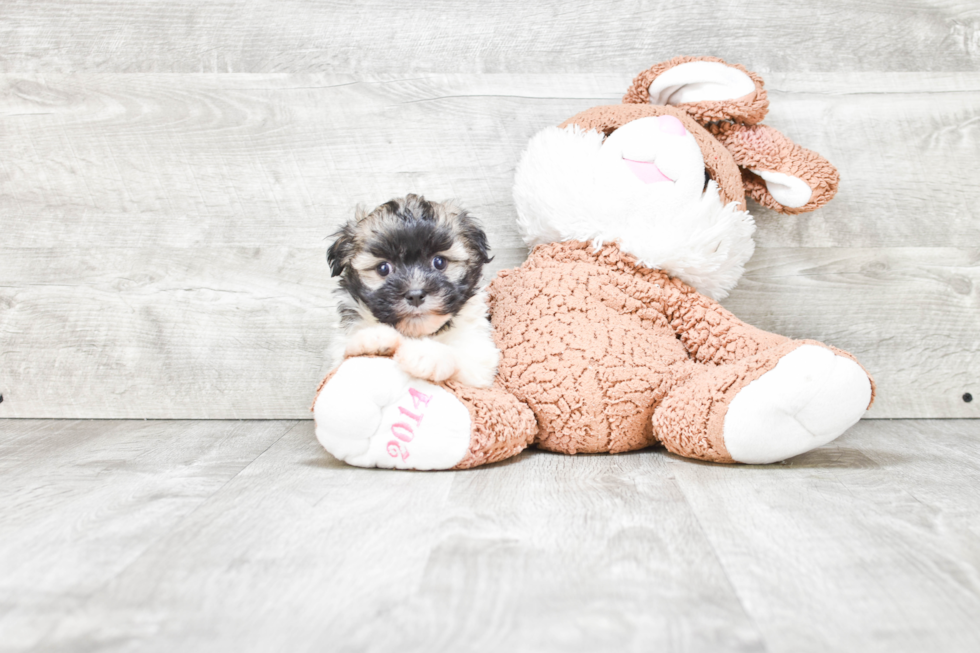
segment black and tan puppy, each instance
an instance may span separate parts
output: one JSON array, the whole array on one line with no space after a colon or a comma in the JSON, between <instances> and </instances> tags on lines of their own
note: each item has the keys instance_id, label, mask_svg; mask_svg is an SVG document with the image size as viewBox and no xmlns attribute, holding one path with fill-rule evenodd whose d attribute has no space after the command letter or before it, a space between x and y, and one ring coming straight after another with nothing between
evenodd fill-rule
<instances>
[{"instance_id":1,"label":"black and tan puppy","mask_svg":"<svg viewBox=\"0 0 980 653\"><path fill-rule=\"evenodd\" d=\"M403 370L412 376L437 382L452 379L471 386L490 387L500 358L491 336L485 294L480 287L483 266L491 260L486 235L472 216L452 203L427 202L422 196L410 195L389 201L366 214L359 210L354 219L338 230L326 256L333 276L340 276L338 303L342 341L336 346L334 361L338 364L343 358L362 355L393 355Z\"/></svg>"}]
</instances>

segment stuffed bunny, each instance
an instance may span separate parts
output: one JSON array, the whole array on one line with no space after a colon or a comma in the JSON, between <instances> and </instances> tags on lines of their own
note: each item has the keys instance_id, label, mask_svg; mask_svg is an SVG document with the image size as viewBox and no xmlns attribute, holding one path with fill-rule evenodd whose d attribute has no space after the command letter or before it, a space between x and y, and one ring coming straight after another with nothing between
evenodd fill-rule
<instances>
[{"instance_id":1,"label":"stuffed bunny","mask_svg":"<svg viewBox=\"0 0 980 653\"><path fill-rule=\"evenodd\" d=\"M759 123L769 106L761 77L719 59L678 57L637 75L622 104L592 108L533 136L517 168L514 191L519 226L532 251L522 267L501 271L488 288L490 318L501 360L494 386L480 389L453 383L436 384L406 376L389 357L348 358L322 382L314 406L317 438L330 453L352 465L410 469L461 469L505 459L530 446L562 453L631 451L659 444L679 455L713 462L771 464L831 442L861 418L874 396L873 380L850 354L815 341L790 339L747 325L717 303L736 284L753 249L754 223L745 206L746 190L758 203L787 214L814 210L833 198L839 180L828 161Z\"/></svg>"}]
</instances>

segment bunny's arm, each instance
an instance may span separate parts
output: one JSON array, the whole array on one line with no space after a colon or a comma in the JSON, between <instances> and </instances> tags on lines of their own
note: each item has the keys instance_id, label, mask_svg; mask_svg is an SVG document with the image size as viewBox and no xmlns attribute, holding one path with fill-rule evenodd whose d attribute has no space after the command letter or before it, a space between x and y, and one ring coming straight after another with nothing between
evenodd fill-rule
<instances>
[{"instance_id":1,"label":"bunny's arm","mask_svg":"<svg viewBox=\"0 0 980 653\"><path fill-rule=\"evenodd\" d=\"M663 307L665 315L681 342L694 360L704 363L721 364L732 363L787 343L790 339L780 335L767 332L745 323L715 301L702 294L678 279L672 277L665 285L663 292Z\"/></svg>"}]
</instances>

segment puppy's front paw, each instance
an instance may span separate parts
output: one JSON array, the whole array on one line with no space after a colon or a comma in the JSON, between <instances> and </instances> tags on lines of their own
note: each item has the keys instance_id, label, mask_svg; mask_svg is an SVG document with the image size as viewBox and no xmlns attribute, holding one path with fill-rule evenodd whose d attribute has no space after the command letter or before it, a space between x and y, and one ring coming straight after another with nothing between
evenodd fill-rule
<instances>
[{"instance_id":1,"label":"puppy's front paw","mask_svg":"<svg viewBox=\"0 0 980 653\"><path fill-rule=\"evenodd\" d=\"M368 355L392 355L398 350L402 340L401 335L392 327L385 325L378 325L359 330L351 336L346 346L344 354L345 358Z\"/></svg>"},{"instance_id":2,"label":"puppy's front paw","mask_svg":"<svg viewBox=\"0 0 980 653\"><path fill-rule=\"evenodd\" d=\"M394 358L401 369L413 377L438 382L448 379L458 370L454 352L447 345L428 339L404 339Z\"/></svg>"}]
</instances>

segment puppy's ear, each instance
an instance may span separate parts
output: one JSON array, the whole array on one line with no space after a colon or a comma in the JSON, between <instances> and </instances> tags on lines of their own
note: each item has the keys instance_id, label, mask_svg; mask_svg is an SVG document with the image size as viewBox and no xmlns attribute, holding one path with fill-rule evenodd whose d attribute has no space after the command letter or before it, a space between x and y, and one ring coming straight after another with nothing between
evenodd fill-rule
<instances>
[{"instance_id":1,"label":"puppy's ear","mask_svg":"<svg viewBox=\"0 0 980 653\"><path fill-rule=\"evenodd\" d=\"M331 270L331 276L335 277L341 274L349 264L354 254L356 246L356 239L354 225L353 223L347 223L339 230L331 235L336 239L327 251L327 260Z\"/></svg>"},{"instance_id":2,"label":"puppy's ear","mask_svg":"<svg viewBox=\"0 0 980 653\"><path fill-rule=\"evenodd\" d=\"M450 228L456 237L462 239L469 250L476 254L481 265L491 262L494 258L489 255L490 248L487 236L480 226L479 221L458 205L453 199L430 204L438 222Z\"/></svg>"},{"instance_id":3,"label":"puppy's ear","mask_svg":"<svg viewBox=\"0 0 980 653\"><path fill-rule=\"evenodd\" d=\"M460 219L460 234L468 244L472 251L474 251L479 257L481 264L489 264L494 258L489 255L490 249L488 238L478 222L464 211Z\"/></svg>"}]
</instances>

